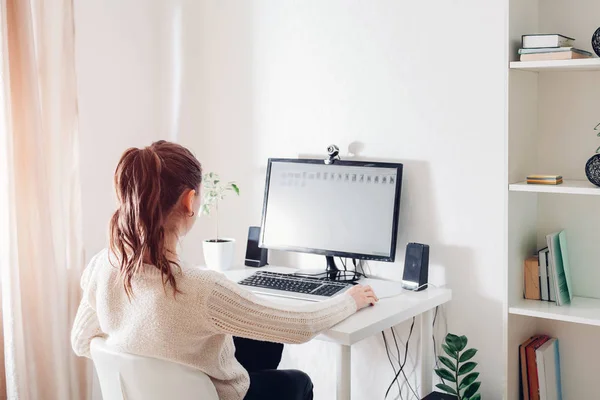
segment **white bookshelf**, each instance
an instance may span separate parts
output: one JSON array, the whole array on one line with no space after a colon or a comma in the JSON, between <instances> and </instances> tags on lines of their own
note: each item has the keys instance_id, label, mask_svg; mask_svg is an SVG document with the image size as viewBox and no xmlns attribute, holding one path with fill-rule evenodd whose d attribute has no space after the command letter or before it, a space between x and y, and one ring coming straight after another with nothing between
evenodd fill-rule
<instances>
[{"instance_id":1,"label":"white bookshelf","mask_svg":"<svg viewBox=\"0 0 600 400\"><path fill-rule=\"evenodd\" d=\"M600 188L592 184L588 181L580 180L564 180L563 184L557 185L528 184L524 181L515 183L509 185L509 190L515 192L546 193L568 194L579 195L600 195Z\"/></svg>"},{"instance_id":2,"label":"white bookshelf","mask_svg":"<svg viewBox=\"0 0 600 400\"><path fill-rule=\"evenodd\" d=\"M561 60L545 61L514 61L510 63L510 68L513 69L533 72L572 71L600 71L600 58L591 58L589 59Z\"/></svg>"},{"instance_id":3,"label":"white bookshelf","mask_svg":"<svg viewBox=\"0 0 600 400\"><path fill-rule=\"evenodd\" d=\"M512 314L546 319L587 325L600 326L600 299L578 297L574 297L570 305L558 306L553 302L530 300L525 300L517 301L514 305L509 308L509 313Z\"/></svg>"},{"instance_id":4,"label":"white bookshelf","mask_svg":"<svg viewBox=\"0 0 600 400\"><path fill-rule=\"evenodd\" d=\"M576 38L575 46L591 52L591 36L600 25L600 0L551 0L535 1L507 0L509 4L508 39L509 45L507 135L507 167L506 196L507 200L506 313L506 342L507 400L519 399L520 390L518 346L533 334L548 334L558 338L560 345L562 393L565 399L598 399L594 359L600 358L600 346L587 344L596 342L600 334L600 265L600 190L586 180L584 168L587 159L593 155L600 142L593 129L600 121L600 97L596 94L600 83L600 58L557 61L518 61L521 35L531 33L560 33ZM561 229L567 232L574 297L572 304L560 307L550 302L523 300L523 261L545 246L545 236ZM543 185L527 184L524 179L531 174L561 174L565 179L561 185Z\"/></svg>"}]
</instances>

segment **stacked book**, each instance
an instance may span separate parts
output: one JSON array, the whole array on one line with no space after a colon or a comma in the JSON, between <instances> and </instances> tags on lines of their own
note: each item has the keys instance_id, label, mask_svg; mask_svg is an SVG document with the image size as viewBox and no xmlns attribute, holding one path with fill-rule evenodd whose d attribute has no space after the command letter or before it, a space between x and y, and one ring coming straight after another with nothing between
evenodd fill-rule
<instances>
[{"instance_id":1,"label":"stacked book","mask_svg":"<svg viewBox=\"0 0 600 400\"><path fill-rule=\"evenodd\" d=\"M559 175L531 175L527 176L527 183L530 184L538 184L555 185L562 184L563 182L563 177Z\"/></svg>"},{"instance_id":2,"label":"stacked book","mask_svg":"<svg viewBox=\"0 0 600 400\"><path fill-rule=\"evenodd\" d=\"M573 47L575 39L559 34L532 34L522 36L522 47L519 49L520 61L536 61L559 60L565 60L587 58L592 57L592 53Z\"/></svg>"},{"instance_id":3,"label":"stacked book","mask_svg":"<svg viewBox=\"0 0 600 400\"><path fill-rule=\"evenodd\" d=\"M554 302L559 306L570 304L573 297L573 293L567 245L567 239L565 231L562 231L547 235L546 240L548 246L538 251L537 255L526 260L524 266L524 295L525 299L548 301Z\"/></svg>"},{"instance_id":4,"label":"stacked book","mask_svg":"<svg viewBox=\"0 0 600 400\"><path fill-rule=\"evenodd\" d=\"M559 344L558 339L543 335L537 335L530 338L519 346L522 399L527 400L562 400L562 390L561 386Z\"/></svg>"}]
</instances>

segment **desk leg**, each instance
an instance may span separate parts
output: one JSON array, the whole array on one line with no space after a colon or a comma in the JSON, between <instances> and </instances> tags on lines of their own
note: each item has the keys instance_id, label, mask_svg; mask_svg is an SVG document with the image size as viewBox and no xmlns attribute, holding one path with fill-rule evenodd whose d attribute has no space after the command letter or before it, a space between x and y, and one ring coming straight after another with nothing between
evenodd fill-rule
<instances>
[{"instance_id":1,"label":"desk leg","mask_svg":"<svg viewBox=\"0 0 600 400\"><path fill-rule=\"evenodd\" d=\"M351 400L351 346L344 345L340 345L338 350L337 371L337 383L336 400Z\"/></svg>"},{"instance_id":2,"label":"desk leg","mask_svg":"<svg viewBox=\"0 0 600 400\"><path fill-rule=\"evenodd\" d=\"M421 365L421 398L425 397L433 391L433 367L434 363L433 356L434 357L432 339L433 330L432 326L433 320L433 310L428 310L420 315L420 323L421 337L420 341Z\"/></svg>"}]
</instances>

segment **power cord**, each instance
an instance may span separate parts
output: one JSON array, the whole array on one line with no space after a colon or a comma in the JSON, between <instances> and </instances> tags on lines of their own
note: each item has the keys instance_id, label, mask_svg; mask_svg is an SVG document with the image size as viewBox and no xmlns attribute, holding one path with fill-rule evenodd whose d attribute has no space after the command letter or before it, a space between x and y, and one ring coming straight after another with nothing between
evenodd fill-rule
<instances>
[{"instance_id":1,"label":"power cord","mask_svg":"<svg viewBox=\"0 0 600 400\"><path fill-rule=\"evenodd\" d=\"M356 259L352 259L352 263L353 261L355 271L358 271L359 267L360 269L360 273L366 278L368 278L367 274L366 274L363 266L363 262L362 260L358 260L358 264Z\"/></svg>"},{"instance_id":2,"label":"power cord","mask_svg":"<svg viewBox=\"0 0 600 400\"><path fill-rule=\"evenodd\" d=\"M415 317L413 317L411 325L409 332L408 338L406 342L405 348L404 359L400 366L400 370L396 373L385 394L384 400L385 398L386 400L388 396L390 391L394 384L398 379L399 375L403 372L404 368L405 365L408 359L408 352L410 340L411 338L415 323ZM411 390L415 393L413 389L411 386ZM400 360L398 360L398 361L400 365ZM409 386L410 388L410 383Z\"/></svg>"},{"instance_id":3,"label":"power cord","mask_svg":"<svg viewBox=\"0 0 600 400\"><path fill-rule=\"evenodd\" d=\"M413 388L404 370L402 370L402 373L406 383L409 387L411 391L415 396L417 399L421 399ZM394 328L392 327L391 329L396 347L398 356L398 361L400 364L400 352L398 344L396 337L396 333ZM405 353L405 361L403 362L403 366L406 362L407 358L407 350ZM406 344L406 349L408 349L408 341ZM414 325L414 320L413 323Z\"/></svg>"},{"instance_id":4,"label":"power cord","mask_svg":"<svg viewBox=\"0 0 600 400\"><path fill-rule=\"evenodd\" d=\"M384 331L381 332L386 352L389 361L395 376L396 376L396 369L394 364L390 355L389 349L386 337ZM400 383L397 379L396 382L398 386L398 392L401 400L403 400L401 386L400 387ZM399 364L401 363L398 360Z\"/></svg>"},{"instance_id":5,"label":"power cord","mask_svg":"<svg viewBox=\"0 0 600 400\"><path fill-rule=\"evenodd\" d=\"M339 257L341 264L342 262L342 266L343 266L345 271L347 271L347 267L346 262L347 264L347 259L342 259L344 258Z\"/></svg>"},{"instance_id":6,"label":"power cord","mask_svg":"<svg viewBox=\"0 0 600 400\"><path fill-rule=\"evenodd\" d=\"M439 306L436 306L432 325L432 330L433 332L432 336L434 349L434 355L435 365L438 370L439 368L439 364L437 351L437 347L435 335L435 324L437 319L439 308ZM442 383L445 384L445 383L444 379L440 377Z\"/></svg>"}]
</instances>

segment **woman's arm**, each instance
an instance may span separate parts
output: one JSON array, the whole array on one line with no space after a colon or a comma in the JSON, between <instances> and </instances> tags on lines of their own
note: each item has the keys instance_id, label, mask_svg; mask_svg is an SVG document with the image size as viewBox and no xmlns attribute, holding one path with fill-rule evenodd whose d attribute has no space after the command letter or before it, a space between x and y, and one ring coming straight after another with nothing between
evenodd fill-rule
<instances>
[{"instance_id":1,"label":"woman's arm","mask_svg":"<svg viewBox=\"0 0 600 400\"><path fill-rule=\"evenodd\" d=\"M95 287L91 283L93 273L96 261L102 254L101 252L92 259L82 275L81 282L81 286L83 290L83 294L73 325L71 333L71 341L72 347L76 355L91 358L90 351L91 339L102 335L98 319L95 308L94 291Z\"/></svg>"},{"instance_id":2,"label":"woman's arm","mask_svg":"<svg viewBox=\"0 0 600 400\"><path fill-rule=\"evenodd\" d=\"M246 338L265 341L296 344L307 342L320 332L329 328L353 314L357 311L357 304L353 297L346 293L322 302L308 304L294 307L279 305L258 297L234 283L219 274L213 285L206 302L208 316L215 330L220 333L224 333Z\"/></svg>"},{"instance_id":3,"label":"woman's arm","mask_svg":"<svg viewBox=\"0 0 600 400\"><path fill-rule=\"evenodd\" d=\"M96 312L88 302L86 298L83 298L78 309L77 313L71 333L71 342L73 350L77 356L91 358L90 349L91 340L94 338L102 335Z\"/></svg>"}]
</instances>

